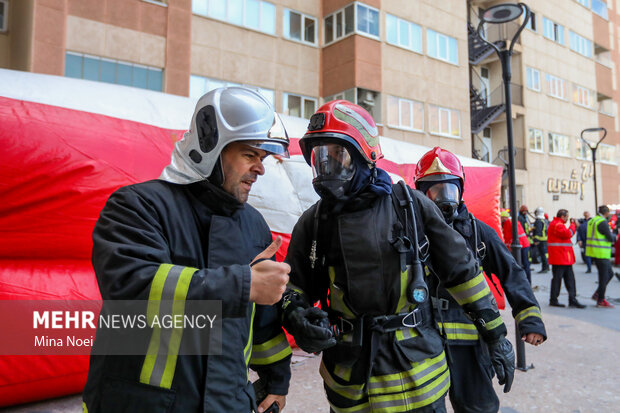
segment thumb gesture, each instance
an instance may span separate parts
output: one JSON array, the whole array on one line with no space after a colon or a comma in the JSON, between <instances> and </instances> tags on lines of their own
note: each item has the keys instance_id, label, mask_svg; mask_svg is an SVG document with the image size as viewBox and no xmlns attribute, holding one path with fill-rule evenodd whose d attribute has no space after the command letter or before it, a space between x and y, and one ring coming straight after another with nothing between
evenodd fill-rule
<instances>
[{"instance_id":1,"label":"thumb gesture","mask_svg":"<svg viewBox=\"0 0 620 413\"><path fill-rule=\"evenodd\" d=\"M265 260L271 259L276 253L282 244L282 236L277 236L275 240L264 250L259 254L251 261L250 266L251 266Z\"/></svg>"}]
</instances>

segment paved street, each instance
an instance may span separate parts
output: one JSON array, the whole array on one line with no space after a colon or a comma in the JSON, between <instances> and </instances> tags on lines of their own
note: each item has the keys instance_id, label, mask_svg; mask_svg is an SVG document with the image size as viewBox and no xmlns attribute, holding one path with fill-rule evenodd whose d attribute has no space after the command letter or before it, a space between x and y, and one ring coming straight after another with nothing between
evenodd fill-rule
<instances>
[{"instance_id":1,"label":"paved street","mask_svg":"<svg viewBox=\"0 0 620 413\"><path fill-rule=\"evenodd\" d=\"M577 257L578 263L574 266L577 282L578 299L589 307L585 309L548 307L551 273L537 274L540 264L533 267L533 286L543 312L549 339L538 349L526 344L527 365L533 364L535 368L525 372L517 371L512 391L507 394L500 393L501 413L526 413L530 412L561 413L588 413L593 412L620 413L620 325L620 282L616 277L610 282L607 293L617 308L611 309L596 308L590 297L596 288L597 275L595 267L592 274L585 274L586 266ZM318 368L320 357L310 356L297 350L294 357L292 386L285 411L289 413L316 412L328 412ZM81 396L71 396L55 400L7 409L4 411L14 413L81 413ZM504 320L508 320L509 336L514 344L514 325L509 311L503 311ZM559 301L567 304L567 294L563 286Z\"/></svg>"}]
</instances>

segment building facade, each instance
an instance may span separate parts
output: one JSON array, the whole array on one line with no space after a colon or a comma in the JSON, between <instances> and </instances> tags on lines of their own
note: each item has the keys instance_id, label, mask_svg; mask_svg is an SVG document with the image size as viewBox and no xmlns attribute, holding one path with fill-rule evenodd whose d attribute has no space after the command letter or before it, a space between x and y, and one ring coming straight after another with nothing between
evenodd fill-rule
<instances>
[{"instance_id":1,"label":"building facade","mask_svg":"<svg viewBox=\"0 0 620 413\"><path fill-rule=\"evenodd\" d=\"M527 3L532 11L530 21L515 45L512 63L512 104L516 158L517 205L524 203L532 209L541 205L552 216L561 208L567 208L574 217L580 217L585 210L594 211L594 174L591 151L581 139L581 132L588 128L605 127L607 135L597 150L597 188L599 204L616 204L620 201L618 155L617 83L616 63L620 62L618 52L618 8L601 0L532 0ZM487 54L478 51L478 55L470 53L471 84L475 96L489 97L476 107L472 97L472 141L474 154L491 162L503 165L506 158L506 131L501 66L495 53ZM491 29L487 37L492 40L512 37L519 23L508 23ZM501 1L469 1L470 23L477 26L479 12ZM585 133L584 137L594 145L602 137L602 133ZM475 42L470 32L470 44ZM504 179L504 194L508 193ZM505 194L504 205L508 204Z\"/></svg>"},{"instance_id":2,"label":"building facade","mask_svg":"<svg viewBox=\"0 0 620 413\"><path fill-rule=\"evenodd\" d=\"M0 0L0 67L108 82L197 98L208 90L224 85L254 86L265 95L279 112L307 118L325 101L341 97L362 105L373 114L384 136L429 146L440 146L462 155L480 158L503 166L506 155L506 124L500 64L494 54L475 47L475 29L480 11L500 2L477 0L169 0ZM604 125L609 132L598 153L599 203L620 203L620 180L618 174L617 75L614 64L619 60L618 8L598 0L529 0L535 18L514 46L512 102L517 165L518 202L542 207L554 214L558 208L568 208L575 217L594 206L591 161L579 139L580 130ZM519 23L486 28L488 39L510 35Z\"/></svg>"}]
</instances>

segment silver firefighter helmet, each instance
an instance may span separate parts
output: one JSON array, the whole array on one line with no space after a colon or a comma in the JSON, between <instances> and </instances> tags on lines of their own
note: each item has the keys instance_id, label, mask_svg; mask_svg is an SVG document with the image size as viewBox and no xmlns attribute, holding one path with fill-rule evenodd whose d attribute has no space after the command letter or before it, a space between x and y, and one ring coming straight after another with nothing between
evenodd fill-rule
<instances>
[{"instance_id":1,"label":"silver firefighter helmet","mask_svg":"<svg viewBox=\"0 0 620 413\"><path fill-rule=\"evenodd\" d=\"M275 154L288 157L289 138L281 120L268 101L259 92L243 87L228 87L212 90L199 99L191 121L190 130L186 132L181 140L176 143L170 164L163 170L160 179L175 183L186 184L206 179L211 176L225 146L232 142L243 141L252 146L264 150L269 154Z\"/></svg>"},{"instance_id":2,"label":"silver firefighter helmet","mask_svg":"<svg viewBox=\"0 0 620 413\"><path fill-rule=\"evenodd\" d=\"M543 207L540 207L540 206L536 208L534 212L535 217L539 219L544 219L544 211Z\"/></svg>"}]
</instances>

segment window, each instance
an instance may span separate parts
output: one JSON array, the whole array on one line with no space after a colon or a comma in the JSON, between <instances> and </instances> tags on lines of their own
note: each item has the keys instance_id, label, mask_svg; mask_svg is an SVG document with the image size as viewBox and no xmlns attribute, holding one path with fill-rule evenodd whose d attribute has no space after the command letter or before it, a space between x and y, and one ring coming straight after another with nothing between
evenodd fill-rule
<instances>
[{"instance_id":1,"label":"window","mask_svg":"<svg viewBox=\"0 0 620 413\"><path fill-rule=\"evenodd\" d=\"M362 34L368 36L379 39L379 11L375 9L360 3L355 2L329 15L324 18L324 43L328 44L341 39L352 33Z\"/></svg>"},{"instance_id":2,"label":"window","mask_svg":"<svg viewBox=\"0 0 620 413\"><path fill-rule=\"evenodd\" d=\"M460 137L460 112L457 110L441 107L433 105L429 105L429 132L435 134L451 137Z\"/></svg>"},{"instance_id":3,"label":"window","mask_svg":"<svg viewBox=\"0 0 620 413\"><path fill-rule=\"evenodd\" d=\"M288 93L283 93L283 113L291 116L302 117L308 119L315 113L317 106L317 99Z\"/></svg>"},{"instance_id":4,"label":"window","mask_svg":"<svg viewBox=\"0 0 620 413\"><path fill-rule=\"evenodd\" d=\"M549 143L549 153L555 155L566 156L570 156L570 142L568 136L552 133L548 133Z\"/></svg>"},{"instance_id":5,"label":"window","mask_svg":"<svg viewBox=\"0 0 620 413\"><path fill-rule=\"evenodd\" d=\"M424 106L422 102L405 99L392 96L388 96L387 106L388 112L388 126L410 130L422 131L424 128Z\"/></svg>"},{"instance_id":6,"label":"window","mask_svg":"<svg viewBox=\"0 0 620 413\"><path fill-rule=\"evenodd\" d=\"M610 145L601 143L597 150L597 159L604 163L613 164L617 164L615 153L615 146Z\"/></svg>"},{"instance_id":7,"label":"window","mask_svg":"<svg viewBox=\"0 0 620 413\"><path fill-rule=\"evenodd\" d=\"M429 56L458 65L458 53L457 40L454 38L434 31L430 29L427 29L427 52Z\"/></svg>"},{"instance_id":8,"label":"window","mask_svg":"<svg viewBox=\"0 0 620 413\"><path fill-rule=\"evenodd\" d=\"M587 8L589 9L590 7L590 0L575 0L580 4L581 4Z\"/></svg>"},{"instance_id":9,"label":"window","mask_svg":"<svg viewBox=\"0 0 620 413\"><path fill-rule=\"evenodd\" d=\"M587 57L593 57L592 41L585 38L576 33L572 31L569 31L570 41L570 49L574 51Z\"/></svg>"},{"instance_id":10,"label":"window","mask_svg":"<svg viewBox=\"0 0 620 413\"><path fill-rule=\"evenodd\" d=\"M378 38L379 36L379 12L378 10L362 4L357 2L356 6L357 16L357 32L365 33Z\"/></svg>"},{"instance_id":11,"label":"window","mask_svg":"<svg viewBox=\"0 0 620 413\"><path fill-rule=\"evenodd\" d=\"M275 6L271 3L261 0L192 0L192 9L193 13L220 20L270 34L275 34Z\"/></svg>"},{"instance_id":12,"label":"window","mask_svg":"<svg viewBox=\"0 0 620 413\"><path fill-rule=\"evenodd\" d=\"M598 111L603 114L610 116L615 116L615 108L613 100L609 98L605 99L603 99L599 101L598 102Z\"/></svg>"},{"instance_id":13,"label":"window","mask_svg":"<svg viewBox=\"0 0 620 413\"><path fill-rule=\"evenodd\" d=\"M591 151L588 145L585 144L582 139L578 138L576 139L577 157L578 159L587 160L591 161L592 157L591 155Z\"/></svg>"},{"instance_id":14,"label":"window","mask_svg":"<svg viewBox=\"0 0 620 413\"><path fill-rule=\"evenodd\" d=\"M318 26L316 18L291 10L285 9L284 14L284 22L283 33L285 38L313 45L317 45L317 40L316 31Z\"/></svg>"},{"instance_id":15,"label":"window","mask_svg":"<svg viewBox=\"0 0 620 413\"><path fill-rule=\"evenodd\" d=\"M577 85L573 85L573 103L582 106L590 108L593 106L593 94L591 90Z\"/></svg>"},{"instance_id":16,"label":"window","mask_svg":"<svg viewBox=\"0 0 620 413\"><path fill-rule=\"evenodd\" d=\"M599 0L592 0L592 11L603 18L607 20L608 20L608 9L607 4L605 1Z\"/></svg>"},{"instance_id":17,"label":"window","mask_svg":"<svg viewBox=\"0 0 620 413\"><path fill-rule=\"evenodd\" d=\"M549 95L561 99L566 99L566 81L558 77L548 74L546 74L547 91Z\"/></svg>"},{"instance_id":18,"label":"window","mask_svg":"<svg viewBox=\"0 0 620 413\"><path fill-rule=\"evenodd\" d=\"M528 88L535 91L541 91L541 87L540 72L539 70L529 67L526 68L527 86Z\"/></svg>"},{"instance_id":19,"label":"window","mask_svg":"<svg viewBox=\"0 0 620 413\"><path fill-rule=\"evenodd\" d=\"M4 32L7 31L8 27L8 1L6 0L0 0L0 32Z\"/></svg>"},{"instance_id":20,"label":"window","mask_svg":"<svg viewBox=\"0 0 620 413\"><path fill-rule=\"evenodd\" d=\"M422 30L420 26L416 24L388 14L386 14L386 20L387 42L391 44L396 45L411 50L415 52L422 53Z\"/></svg>"},{"instance_id":21,"label":"window","mask_svg":"<svg viewBox=\"0 0 620 413\"><path fill-rule=\"evenodd\" d=\"M71 52L67 52L65 63L65 77L71 77L123 85L158 91L163 91L163 71L162 69L136 64Z\"/></svg>"},{"instance_id":22,"label":"window","mask_svg":"<svg viewBox=\"0 0 620 413\"><path fill-rule=\"evenodd\" d=\"M529 131L529 147L530 151L544 153L543 144L543 134L541 130L530 128Z\"/></svg>"},{"instance_id":23,"label":"window","mask_svg":"<svg viewBox=\"0 0 620 413\"><path fill-rule=\"evenodd\" d=\"M233 86L244 86L255 90L265 97L273 107L275 99L274 91L269 89L262 88L250 85L241 84L222 80L217 80L195 75L190 75L190 98L197 100L206 93L217 88Z\"/></svg>"},{"instance_id":24,"label":"window","mask_svg":"<svg viewBox=\"0 0 620 413\"><path fill-rule=\"evenodd\" d=\"M565 45L564 38L564 26L560 25L545 17L543 17L543 35L549 39L554 41L562 45Z\"/></svg>"},{"instance_id":25,"label":"window","mask_svg":"<svg viewBox=\"0 0 620 413\"><path fill-rule=\"evenodd\" d=\"M536 18L536 14L532 11L530 11L530 18L526 26L529 30L536 32L537 31Z\"/></svg>"}]
</instances>

